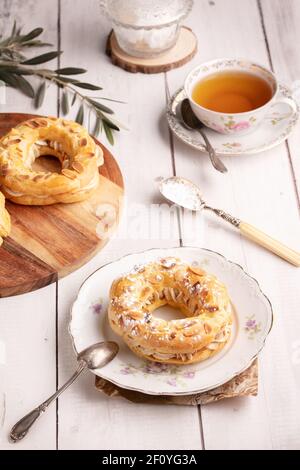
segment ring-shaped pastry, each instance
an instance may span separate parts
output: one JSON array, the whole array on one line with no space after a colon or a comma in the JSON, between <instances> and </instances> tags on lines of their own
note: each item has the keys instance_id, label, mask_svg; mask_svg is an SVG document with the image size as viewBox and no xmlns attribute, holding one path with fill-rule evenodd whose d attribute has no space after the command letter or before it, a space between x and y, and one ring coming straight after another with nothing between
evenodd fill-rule
<instances>
[{"instance_id":1,"label":"ring-shaped pastry","mask_svg":"<svg viewBox=\"0 0 300 470\"><path fill-rule=\"evenodd\" d=\"M11 227L10 216L8 212L5 208L5 199L4 195L0 192L0 246L1 246L3 242L3 238L1 237L5 237L9 235Z\"/></svg>"},{"instance_id":2,"label":"ring-shaped pastry","mask_svg":"<svg viewBox=\"0 0 300 470\"><path fill-rule=\"evenodd\" d=\"M229 340L233 316L231 303L225 286L214 276L205 272L197 267L191 266L175 258L167 258L144 265L138 266L131 272L114 281L110 291L110 302L108 312L110 324L113 330L122 337L132 351L138 355L147 359L164 363L185 364L197 362L204 360L220 351ZM154 316L152 312L159 307L167 304L180 310L185 318L167 321Z\"/></svg>"},{"instance_id":3,"label":"ring-shaped pastry","mask_svg":"<svg viewBox=\"0 0 300 470\"><path fill-rule=\"evenodd\" d=\"M77 123L60 118L37 117L22 123L14 128L0 140L0 179L1 189L5 197L16 203L28 205L46 205L60 202L67 203L85 200L98 185L99 181L98 167L103 164L103 151L94 141L83 127ZM61 173L53 173L45 171L35 171L31 168L33 163L40 155L53 155L59 159L62 167Z\"/></svg>"}]
</instances>

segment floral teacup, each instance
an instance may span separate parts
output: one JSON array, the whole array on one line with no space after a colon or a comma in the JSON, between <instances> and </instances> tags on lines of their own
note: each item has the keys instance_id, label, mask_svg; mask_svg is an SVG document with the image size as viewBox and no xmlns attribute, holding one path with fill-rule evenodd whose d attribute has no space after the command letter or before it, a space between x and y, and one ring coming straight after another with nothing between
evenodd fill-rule
<instances>
[{"instance_id":1,"label":"floral teacup","mask_svg":"<svg viewBox=\"0 0 300 470\"><path fill-rule=\"evenodd\" d=\"M298 112L294 101L286 97L280 96L278 81L273 73L264 67L250 61L241 59L217 59L198 66L189 73L185 81L184 88L193 110L195 114L204 125L222 134L237 134L241 135L246 134L254 130L265 118L273 110L271 109L280 103L284 103L291 108L291 114ZM204 78L217 72L223 72L225 71L239 71L254 74L265 80L270 85L272 92L272 97L266 104L251 111L238 113L229 114L215 111L205 108L194 101L192 97L193 87Z\"/></svg>"}]
</instances>

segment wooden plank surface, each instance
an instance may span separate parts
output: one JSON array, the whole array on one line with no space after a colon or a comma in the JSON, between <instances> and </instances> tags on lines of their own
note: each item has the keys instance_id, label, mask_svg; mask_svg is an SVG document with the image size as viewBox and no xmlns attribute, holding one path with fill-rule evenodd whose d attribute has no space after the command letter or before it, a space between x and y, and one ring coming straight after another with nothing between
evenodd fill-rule
<instances>
[{"instance_id":1,"label":"wooden plank surface","mask_svg":"<svg viewBox=\"0 0 300 470\"><path fill-rule=\"evenodd\" d=\"M203 214L202 231L192 242L218 251L244 266L259 282L273 303L275 314L275 324L260 361L260 380L259 397L251 399L237 399L204 407L201 411L205 449L240 449L291 448L300 442L300 429L295 424L300 419L296 396L300 386L294 387L297 370L291 361L289 347L299 335L299 327L297 321L300 293L298 289L300 272L294 268L253 244L240 238L232 229L212 216ZM300 230L296 199L288 153L284 144L271 151L253 156L223 158L230 172L225 176L212 170L208 158L186 148L182 143L175 141L175 151L176 173L191 179L200 186L207 201L253 224L299 250ZM193 62L198 63L215 57L230 56L246 57L270 67L269 59L261 23L260 11L256 2L227 0L212 2L196 2L193 15L188 24L194 29L198 27L199 51ZM183 68L167 76L171 94L182 82L187 70ZM184 243L191 238L190 234L195 232L185 223L182 229ZM286 400L281 400L288 383L293 384ZM286 298L289 305L287 318Z\"/></svg>"},{"instance_id":2,"label":"wooden plank surface","mask_svg":"<svg viewBox=\"0 0 300 470\"><path fill-rule=\"evenodd\" d=\"M49 40L56 45L58 37L64 52L60 65L82 66L89 69L89 80L104 86L103 95L128 102L124 105L114 105L119 117L131 129L121 133L113 150L124 174L127 202L118 232L102 252L82 268L59 282L57 292L54 285L23 296L0 300L0 372L4 379L0 387L0 423L5 420L0 432L0 448L9 448L7 433L14 420L56 388L56 378L60 384L73 372L75 361L67 330L69 308L83 279L103 263L127 253L155 246L176 246L181 242L213 249L241 264L258 280L275 307L275 324L259 363L260 385L258 397L228 400L200 408L178 407L137 406L120 399L108 399L93 389L94 378L90 375L83 376L59 401L57 409L53 407L27 439L20 445L24 448L95 449L169 449L207 448L215 449L300 449L300 413L298 404L300 391L300 366L296 356L300 336L299 309L299 270L241 238L235 231L210 215L202 215L198 218L183 213L179 228L176 218L169 219L168 207L149 206L160 203L155 186L157 177L176 174L190 178L200 185L207 200L255 225L291 246L299 250L300 231L297 194L299 182L299 128L289 140L289 147L283 144L269 152L249 157L228 157L224 160L230 172L226 175L217 174L211 167L207 157L170 138L164 116L166 92L173 93L182 83L189 70L200 62L217 57L230 56L247 57L273 68L281 79L289 84L300 77L298 17L300 19L300 2L296 0L242 0L198 0L186 24L197 34L200 49L192 62L179 69L163 74L152 75L130 74L112 65L104 54L105 42L110 26L102 16L97 0L49 2L43 0L23 2L1 0L2 26L7 27L14 16L27 26L45 26ZM28 99L9 89L5 111L31 112ZM48 92L42 113L55 114L57 104L55 88Z\"/></svg>"},{"instance_id":3,"label":"wooden plank surface","mask_svg":"<svg viewBox=\"0 0 300 470\"><path fill-rule=\"evenodd\" d=\"M79 271L61 281L59 285L59 376L61 384L74 367L74 358L66 328L66 314L78 288L85 276L110 259L119 257L127 253L161 245L170 246L178 244L177 224L173 234L161 242L159 234L156 240L150 238L148 221L150 204L157 196L155 189L155 178L160 175L168 175L172 170L167 127L165 121L161 115L164 110L165 94L163 75L147 76L141 74L133 75L114 66L104 54L106 39L111 27L101 17L94 0L88 0L83 10L81 0L67 0L62 3L61 19L62 29L62 48L65 52L69 62L75 63L78 59L78 50L81 50L80 65L89 69L89 78L103 86L105 95L126 101L127 105L119 106L120 116L130 129L121 133L117 140L114 150L124 176L126 201L123 218L123 225L112 242L87 265ZM74 386L67 395L59 400L59 448L63 449L90 448L122 448L150 448L161 449L166 448L172 444L172 448L198 448L202 446L199 440L199 425L197 409L191 409L145 405L136 406L121 399L110 400L94 390L94 377L86 376L83 380ZM73 36L73 26L80 11L80 23L76 23L77 35ZM64 58L61 65L66 65ZM84 442L81 435L85 435Z\"/></svg>"},{"instance_id":4,"label":"wooden plank surface","mask_svg":"<svg viewBox=\"0 0 300 470\"><path fill-rule=\"evenodd\" d=\"M300 57L297 46L300 40L300 31L298 26L300 19L300 6L298 0L285 0L284 2L279 0L263 0L260 2L261 8L261 14L266 36L266 42L269 52L270 62L276 74L282 82L286 83L294 89L296 98L300 103ZM294 132L290 138L287 147L290 163L290 168L295 188L296 196L300 205L300 137L299 132Z\"/></svg>"},{"instance_id":5,"label":"wooden plank surface","mask_svg":"<svg viewBox=\"0 0 300 470\"><path fill-rule=\"evenodd\" d=\"M56 286L53 284L36 292L0 300L0 339L4 353L4 357L0 363L0 386L1 390L0 409L1 422L0 431L0 449L16 449L8 440L9 430L18 419L54 391L56 386ZM28 31L38 26L43 26L45 30L45 40L57 45L57 3L44 0L37 2L31 0L25 3L17 0L1 1L0 8L0 28L2 34L10 32L14 19ZM43 425L33 430L32 434L17 447L21 449L56 449L56 409L54 405L43 419ZM6 104L0 105L0 112L36 112L30 100L17 91L6 88ZM51 86L48 90L43 106L39 111L42 113L55 115L57 107L57 90Z\"/></svg>"}]
</instances>

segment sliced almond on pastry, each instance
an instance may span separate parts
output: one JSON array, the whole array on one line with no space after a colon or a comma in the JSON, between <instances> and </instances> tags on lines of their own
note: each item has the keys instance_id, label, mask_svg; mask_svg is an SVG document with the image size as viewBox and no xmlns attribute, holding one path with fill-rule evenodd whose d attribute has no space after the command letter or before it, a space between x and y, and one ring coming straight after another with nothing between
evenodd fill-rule
<instances>
[{"instance_id":1,"label":"sliced almond on pastry","mask_svg":"<svg viewBox=\"0 0 300 470\"><path fill-rule=\"evenodd\" d=\"M63 169L61 173L68 178L72 179L76 179L76 173L75 175L74 171L67 169Z\"/></svg>"},{"instance_id":2,"label":"sliced almond on pastry","mask_svg":"<svg viewBox=\"0 0 300 470\"><path fill-rule=\"evenodd\" d=\"M189 266L189 270L193 272L195 274L201 276L203 276L207 273L204 270L196 266Z\"/></svg>"},{"instance_id":3,"label":"sliced almond on pastry","mask_svg":"<svg viewBox=\"0 0 300 470\"><path fill-rule=\"evenodd\" d=\"M77 172L80 174L84 172L84 168L82 164L79 162L73 162L72 164L72 168Z\"/></svg>"}]
</instances>

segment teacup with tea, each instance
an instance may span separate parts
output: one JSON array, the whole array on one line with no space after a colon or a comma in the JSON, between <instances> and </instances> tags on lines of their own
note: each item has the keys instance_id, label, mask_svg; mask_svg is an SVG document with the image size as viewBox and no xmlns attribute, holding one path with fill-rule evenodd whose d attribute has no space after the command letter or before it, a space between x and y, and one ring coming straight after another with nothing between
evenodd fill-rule
<instances>
[{"instance_id":1,"label":"teacup with tea","mask_svg":"<svg viewBox=\"0 0 300 470\"><path fill-rule=\"evenodd\" d=\"M296 112L296 106L293 100L280 96L278 81L273 73L261 65L243 59L217 59L201 65L190 72L185 81L185 91L195 114L206 126L222 134L245 134L254 130L277 105L283 102L290 107L292 113Z\"/></svg>"}]
</instances>

